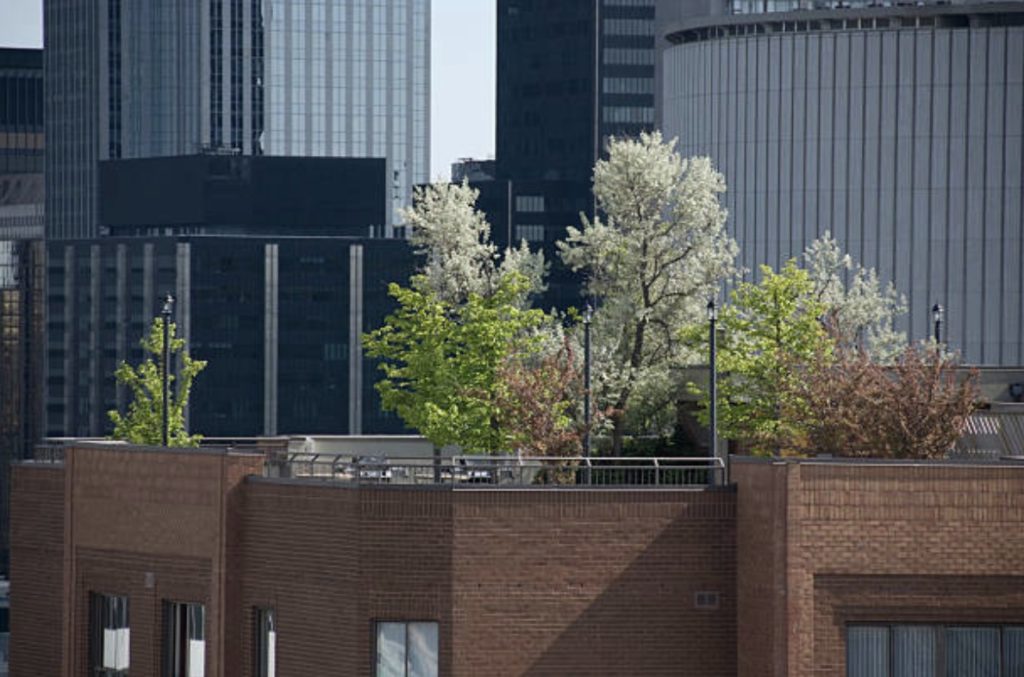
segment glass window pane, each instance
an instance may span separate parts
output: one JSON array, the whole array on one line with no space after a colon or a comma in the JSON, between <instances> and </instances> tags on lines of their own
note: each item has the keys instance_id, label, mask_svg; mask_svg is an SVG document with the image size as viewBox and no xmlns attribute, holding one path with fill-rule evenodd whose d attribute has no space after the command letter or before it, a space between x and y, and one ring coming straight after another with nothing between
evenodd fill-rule
<instances>
[{"instance_id":1,"label":"glass window pane","mask_svg":"<svg viewBox=\"0 0 1024 677\"><path fill-rule=\"evenodd\" d=\"M205 677L205 643L204 634L205 606L200 604L188 604L188 611L189 624L188 631L189 640L188 667L187 677Z\"/></svg>"},{"instance_id":2,"label":"glass window pane","mask_svg":"<svg viewBox=\"0 0 1024 677\"><path fill-rule=\"evenodd\" d=\"M1003 642L1004 650L1004 677L1024 677L1024 626L1006 626L1004 630Z\"/></svg>"},{"instance_id":3,"label":"glass window pane","mask_svg":"<svg viewBox=\"0 0 1024 677\"><path fill-rule=\"evenodd\" d=\"M889 629L884 626L851 626L847 632L847 677L887 677L889 660Z\"/></svg>"},{"instance_id":4,"label":"glass window pane","mask_svg":"<svg viewBox=\"0 0 1024 677\"><path fill-rule=\"evenodd\" d=\"M991 627L953 627L946 630L946 658L947 674L963 677L999 677L999 629Z\"/></svg>"},{"instance_id":5,"label":"glass window pane","mask_svg":"<svg viewBox=\"0 0 1024 677\"><path fill-rule=\"evenodd\" d=\"M377 662L376 677L405 677L406 654L405 649L405 623L377 623Z\"/></svg>"},{"instance_id":6,"label":"glass window pane","mask_svg":"<svg viewBox=\"0 0 1024 677\"><path fill-rule=\"evenodd\" d=\"M256 677L276 677L276 618L273 609L256 609L257 634L256 651Z\"/></svg>"},{"instance_id":7,"label":"glass window pane","mask_svg":"<svg viewBox=\"0 0 1024 677\"><path fill-rule=\"evenodd\" d=\"M891 677L936 677L936 635L935 628L930 626L892 626L892 632L893 672Z\"/></svg>"},{"instance_id":8,"label":"glass window pane","mask_svg":"<svg viewBox=\"0 0 1024 677\"><path fill-rule=\"evenodd\" d=\"M267 633L267 677L276 677L276 630L272 629Z\"/></svg>"},{"instance_id":9,"label":"glass window pane","mask_svg":"<svg viewBox=\"0 0 1024 677\"><path fill-rule=\"evenodd\" d=\"M438 677L438 624L430 622L412 623L408 625L408 677Z\"/></svg>"},{"instance_id":10,"label":"glass window pane","mask_svg":"<svg viewBox=\"0 0 1024 677\"><path fill-rule=\"evenodd\" d=\"M130 636L128 612L128 598L120 596L94 595L92 599L93 609L93 624L92 635L94 639L93 660L94 669L100 671L117 671L128 670L130 665Z\"/></svg>"}]
</instances>

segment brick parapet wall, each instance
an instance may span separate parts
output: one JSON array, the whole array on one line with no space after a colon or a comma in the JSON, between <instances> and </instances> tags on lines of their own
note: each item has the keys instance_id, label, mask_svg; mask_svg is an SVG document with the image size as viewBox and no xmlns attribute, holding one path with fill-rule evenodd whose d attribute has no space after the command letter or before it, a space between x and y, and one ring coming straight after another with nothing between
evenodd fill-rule
<instances>
[{"instance_id":1,"label":"brick parapet wall","mask_svg":"<svg viewBox=\"0 0 1024 677\"><path fill-rule=\"evenodd\" d=\"M1023 618L1024 534L1020 528L1024 507L1024 465L992 465L796 462L737 462L732 473L739 486L739 538L741 594L753 584L744 580L750 574L762 581L761 594L744 598L739 609L740 638L746 630L759 639L750 645L740 642L740 675L843 675L845 671L844 627L851 621L1018 622ZM756 627L756 617L777 617L782 613L788 630L784 647L767 639L769 629ZM776 561L785 559L785 580L755 571L761 562ZM774 646L770 668L758 654L768 645ZM774 594L764 594L763 583L774 579ZM786 665L780 670L779 650L784 652ZM784 504L770 498L785 494Z\"/></svg>"},{"instance_id":2,"label":"brick parapet wall","mask_svg":"<svg viewBox=\"0 0 1024 677\"><path fill-rule=\"evenodd\" d=\"M728 492L631 491L505 492L458 492L456 496L454 564L455 674L526 675L735 675L735 494ZM696 592L717 592L718 608L695 609Z\"/></svg>"},{"instance_id":3,"label":"brick parapet wall","mask_svg":"<svg viewBox=\"0 0 1024 677\"><path fill-rule=\"evenodd\" d=\"M257 454L235 454L219 450L140 448L127 445L97 443L70 447L65 453L68 527L65 533L65 549L75 555L66 562L65 575L75 582L67 636L75 643L65 662L66 675L83 674L88 668L88 604L90 592L129 595L132 601L132 674L161 675L162 604L166 601L199 602L206 607L207 676L221 677L227 672L223 637L230 623L227 555L229 550L228 513L244 477L262 471L263 457Z\"/></svg>"},{"instance_id":4,"label":"brick parapet wall","mask_svg":"<svg viewBox=\"0 0 1024 677\"><path fill-rule=\"evenodd\" d=\"M630 491L451 491L432 488L361 488L255 480L246 484L241 567L247 622L239 639L245 655L251 655L253 608L272 605L278 613L278 670L283 674L372 674L375 620L433 620L439 623L441 675L585 675L657 674L735 675L735 573L734 494L730 492ZM718 592L718 609L694 610L695 591ZM251 675L252 666L244 662L239 675Z\"/></svg>"},{"instance_id":5,"label":"brick parapet wall","mask_svg":"<svg viewBox=\"0 0 1024 677\"><path fill-rule=\"evenodd\" d=\"M68 450L65 468L17 467L14 602L14 677L74 675L87 673L89 592L130 597L132 675L146 677L160 675L164 600L198 601L207 605L207 674L216 677L252 676L255 609L272 607L278 616L277 674L373 675L375 621L437 621L440 632L441 675L735 675L736 622L736 494L729 490L633 489L454 489L450 487L373 487L253 477L261 468L260 458L213 451L149 450L119 445L90 444ZM696 608L696 593L715 593L713 608Z\"/></svg>"}]
</instances>

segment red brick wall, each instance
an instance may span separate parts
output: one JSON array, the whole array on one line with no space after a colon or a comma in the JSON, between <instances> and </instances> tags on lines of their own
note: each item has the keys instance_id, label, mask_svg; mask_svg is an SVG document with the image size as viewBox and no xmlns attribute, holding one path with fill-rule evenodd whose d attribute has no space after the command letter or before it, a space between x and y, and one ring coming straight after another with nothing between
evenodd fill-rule
<instances>
[{"instance_id":1,"label":"red brick wall","mask_svg":"<svg viewBox=\"0 0 1024 677\"><path fill-rule=\"evenodd\" d=\"M11 522L11 615L10 674L14 677L53 677L61 674L62 640L61 621L63 617L64 494L65 476L62 466L24 465L12 467Z\"/></svg>"},{"instance_id":2,"label":"red brick wall","mask_svg":"<svg viewBox=\"0 0 1024 677\"><path fill-rule=\"evenodd\" d=\"M128 596L130 600L132 674L142 677L161 675L163 619L162 606L165 600L203 603L206 607L207 675L219 677L225 673L220 649L228 620L224 612L228 590L226 565L230 543L228 514L238 495L238 485L248 474L261 472L263 458L257 455L234 455L215 450L140 449L117 444L89 444L66 451L64 494L68 527L64 532L64 548L75 555L64 563L63 578L74 583L64 619L64 636L68 638L63 674L78 675L88 672L88 608L90 592Z\"/></svg>"},{"instance_id":3,"label":"red brick wall","mask_svg":"<svg viewBox=\"0 0 1024 677\"><path fill-rule=\"evenodd\" d=\"M1020 528L1024 513L1024 466L804 462L784 464L787 522L772 529L772 539L785 544L788 641L786 648L789 675L843 675L845 671L845 626L849 621L1024 622L1024 532ZM779 466L755 462L735 464L734 474L740 491L740 559L762 557L765 547L744 552L747 514L742 508L744 495L764 490L766 481L779 488ZM778 608L759 599L752 603L751 616L756 615L759 605L766 617ZM750 652L750 662L758 660L758 648L739 641L740 653ZM766 671L743 674L780 674Z\"/></svg>"},{"instance_id":4,"label":"red brick wall","mask_svg":"<svg viewBox=\"0 0 1024 677\"><path fill-rule=\"evenodd\" d=\"M730 675L735 674L735 540L732 493L617 491L457 491L399 488L362 489L252 480L246 487L241 555L243 624L239 635L242 675L251 675L254 606L274 606L278 615L278 670L282 674L372 675L375 620L433 620L439 622L441 674L450 675ZM718 610L694 610L695 591L719 592Z\"/></svg>"},{"instance_id":5,"label":"red brick wall","mask_svg":"<svg viewBox=\"0 0 1024 677\"><path fill-rule=\"evenodd\" d=\"M254 608L270 606L275 609L280 630L277 645L278 674L317 675L324 674L369 675L373 666L374 620L433 620L439 622L441 637L441 674L450 674L451 543L452 539L451 492L431 489L380 489L322 485L316 483L253 481L246 486L240 554L242 624L240 625L238 675L251 676Z\"/></svg>"},{"instance_id":6,"label":"red brick wall","mask_svg":"<svg viewBox=\"0 0 1024 677\"><path fill-rule=\"evenodd\" d=\"M259 459L218 453L142 450L112 445L87 445L69 451L65 471L18 468L16 590L33 592L14 599L26 629L14 675L81 675L87 670L89 591L130 596L132 676L157 676L160 670L162 600L203 601L207 606L208 676L251 676L255 608L274 607L278 623L278 675L372 675L376 620L427 620L439 623L441 675L735 675L736 560L735 493L728 491L634 490L455 490L444 487L348 487L311 481L243 479L260 468ZM718 608L695 609L696 592L718 593ZM50 661L38 669L26 657L32 642L51 642L55 650L33 652L31 660ZM60 606L61 580L69 589L69 604ZM61 669L60 637L69 639Z\"/></svg>"},{"instance_id":7,"label":"red brick wall","mask_svg":"<svg viewBox=\"0 0 1024 677\"><path fill-rule=\"evenodd\" d=\"M455 492L453 675L735 675L735 495L730 492L632 491L483 491ZM695 592L718 592L720 601L718 610L694 609Z\"/></svg>"}]
</instances>

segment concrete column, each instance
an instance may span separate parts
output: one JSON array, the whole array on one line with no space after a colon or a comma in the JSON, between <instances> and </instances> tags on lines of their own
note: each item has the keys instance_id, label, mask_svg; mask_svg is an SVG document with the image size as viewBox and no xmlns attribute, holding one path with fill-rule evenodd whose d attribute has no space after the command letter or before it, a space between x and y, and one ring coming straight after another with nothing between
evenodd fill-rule
<instances>
[{"instance_id":1,"label":"concrete column","mask_svg":"<svg viewBox=\"0 0 1024 677\"><path fill-rule=\"evenodd\" d=\"M278 283L279 261L279 244L265 244L264 318L264 435L272 436L277 434L278 391L278 344L279 340L278 309L279 287Z\"/></svg>"}]
</instances>

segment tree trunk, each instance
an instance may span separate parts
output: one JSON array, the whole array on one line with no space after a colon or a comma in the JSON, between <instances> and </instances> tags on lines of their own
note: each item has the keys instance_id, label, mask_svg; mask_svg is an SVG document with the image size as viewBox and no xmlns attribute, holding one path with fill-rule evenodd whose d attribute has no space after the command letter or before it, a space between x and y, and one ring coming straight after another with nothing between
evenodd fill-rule
<instances>
[{"instance_id":1,"label":"tree trunk","mask_svg":"<svg viewBox=\"0 0 1024 677\"><path fill-rule=\"evenodd\" d=\"M611 455L614 457L621 457L623 450L623 441L625 429L625 415L623 411L619 410L612 415L613 424L612 433L612 446Z\"/></svg>"}]
</instances>

